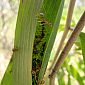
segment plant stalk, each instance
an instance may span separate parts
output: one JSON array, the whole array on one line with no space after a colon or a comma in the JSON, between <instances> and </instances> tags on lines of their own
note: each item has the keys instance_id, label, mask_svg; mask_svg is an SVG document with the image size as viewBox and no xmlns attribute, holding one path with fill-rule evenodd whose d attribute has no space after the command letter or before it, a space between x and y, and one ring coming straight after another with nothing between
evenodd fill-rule
<instances>
[{"instance_id":1,"label":"plant stalk","mask_svg":"<svg viewBox=\"0 0 85 85\"><path fill-rule=\"evenodd\" d=\"M74 8L76 0L70 0L70 2L68 10L67 18L64 32L62 36L62 39L61 40L58 48L53 61L51 66L50 67L49 69L50 71L55 63L55 61L56 61L61 49L62 49L63 44L66 37L69 31L72 18ZM55 76L51 78L50 79L50 85L56 85L52 82L55 82Z\"/></svg>"},{"instance_id":2,"label":"plant stalk","mask_svg":"<svg viewBox=\"0 0 85 85\"><path fill-rule=\"evenodd\" d=\"M85 10L81 17L76 26L73 32L65 46L60 55L58 60L55 64L52 70L51 69L51 74L49 76L50 78L54 76L56 73L56 71L57 73L59 69L63 63L66 57L72 46L76 40L78 36L82 30L85 24Z\"/></svg>"}]
</instances>

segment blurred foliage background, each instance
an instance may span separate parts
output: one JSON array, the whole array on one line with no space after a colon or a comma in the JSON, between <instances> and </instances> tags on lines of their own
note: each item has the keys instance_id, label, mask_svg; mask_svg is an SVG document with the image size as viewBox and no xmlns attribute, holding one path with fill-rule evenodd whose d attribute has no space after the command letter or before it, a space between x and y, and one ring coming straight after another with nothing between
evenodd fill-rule
<instances>
[{"instance_id":1,"label":"blurred foliage background","mask_svg":"<svg viewBox=\"0 0 85 85\"><path fill-rule=\"evenodd\" d=\"M4 74L6 68L11 57L12 53L13 44L14 40L14 35L16 24L18 10L19 4L19 0L0 0L0 82ZM77 40L78 41L76 41L68 55L68 59L67 57L63 65L56 76L56 82L55 80L56 85L85 85L85 68L83 60L83 56L82 55L80 41L79 36ZM65 0L65 3L62 16L61 21L59 28L58 33L56 37L56 38L53 49L51 53L51 56L49 61L48 66L50 65L54 57L55 53L57 49L57 47L62 36L62 32L63 33L66 20L68 8L69 2L71 0ZM85 0L76 0L76 4L73 15L71 26L74 27L75 27L75 26L79 19L85 9ZM85 28L84 27L83 32L85 32ZM69 38L69 35L68 36Z\"/></svg>"}]
</instances>

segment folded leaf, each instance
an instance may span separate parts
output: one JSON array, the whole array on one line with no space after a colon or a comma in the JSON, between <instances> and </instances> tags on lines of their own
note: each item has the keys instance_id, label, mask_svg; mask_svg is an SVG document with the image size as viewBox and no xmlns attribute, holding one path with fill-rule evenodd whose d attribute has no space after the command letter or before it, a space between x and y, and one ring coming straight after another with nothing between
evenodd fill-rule
<instances>
[{"instance_id":1,"label":"folded leaf","mask_svg":"<svg viewBox=\"0 0 85 85\"><path fill-rule=\"evenodd\" d=\"M48 63L52 48L56 37L58 28L60 21L63 9L64 4L64 0L54 0L48 1L50 0L44 0L44 2L43 9L46 14L47 19L52 22L52 29L49 36L48 40L47 45L44 56L42 63L42 64L39 75L39 79L40 81L43 77ZM48 32L50 30L49 28Z\"/></svg>"}]
</instances>

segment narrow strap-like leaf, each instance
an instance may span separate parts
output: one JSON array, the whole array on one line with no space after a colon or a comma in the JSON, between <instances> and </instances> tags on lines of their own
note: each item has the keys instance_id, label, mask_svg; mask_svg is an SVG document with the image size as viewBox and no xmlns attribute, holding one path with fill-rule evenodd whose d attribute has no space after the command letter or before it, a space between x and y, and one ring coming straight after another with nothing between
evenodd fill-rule
<instances>
[{"instance_id":1,"label":"narrow strap-like leaf","mask_svg":"<svg viewBox=\"0 0 85 85\"><path fill-rule=\"evenodd\" d=\"M50 35L49 41L48 41L47 48L46 48L45 54L44 54L44 57L39 75L39 80L41 80L44 75L49 59L51 52L55 40L56 34L57 34L58 26L59 26L60 20L61 18L63 7L64 6L64 0L54 0L48 4L48 3L45 3L45 6L44 7L48 7L48 10L47 9L44 9L44 11L47 11L47 15L49 15L52 20L55 20L53 21L53 27L52 27L51 35ZM55 18L54 18L54 15L55 15ZM54 10L52 11L53 8ZM49 0L47 0L48 2ZM54 15L52 13L54 13ZM50 5L50 4L52 4ZM45 0L46 1L46 0ZM50 11L51 10L51 11ZM50 14L51 14L51 15ZM50 19L49 20L50 20Z\"/></svg>"},{"instance_id":2,"label":"narrow strap-like leaf","mask_svg":"<svg viewBox=\"0 0 85 85\"><path fill-rule=\"evenodd\" d=\"M39 13L41 5L42 5L43 0L20 0L20 4L19 9L17 21L15 35L15 39L14 44L13 55L12 59L13 57L13 69L12 67L11 71L14 71L10 73L9 69L11 65L11 62L10 62L7 70L2 81L1 85L32 85L32 78L31 74L32 62L32 53L33 45L34 37L36 28L37 20L37 16L35 16Z\"/></svg>"},{"instance_id":3,"label":"narrow strap-like leaf","mask_svg":"<svg viewBox=\"0 0 85 85\"><path fill-rule=\"evenodd\" d=\"M81 32L80 34L80 38L81 42L82 52L84 64L85 66L85 33Z\"/></svg>"}]
</instances>

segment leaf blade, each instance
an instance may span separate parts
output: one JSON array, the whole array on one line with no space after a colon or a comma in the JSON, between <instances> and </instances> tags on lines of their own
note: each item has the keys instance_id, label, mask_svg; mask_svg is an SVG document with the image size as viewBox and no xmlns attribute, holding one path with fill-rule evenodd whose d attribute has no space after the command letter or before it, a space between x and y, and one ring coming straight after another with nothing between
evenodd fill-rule
<instances>
[{"instance_id":1,"label":"leaf blade","mask_svg":"<svg viewBox=\"0 0 85 85\"><path fill-rule=\"evenodd\" d=\"M54 21L53 28L51 29L53 29L51 34L50 37L48 44L48 45L45 52L43 61L41 69L39 75L39 80L41 80L44 75L48 62L50 55L54 42L57 32L60 20L61 17L64 4L64 0L56 0L61 3L57 3L56 7L57 6L58 6L56 15L56 19ZM49 4L48 3L48 5L49 5ZM49 12L49 14L50 14L50 13Z\"/></svg>"},{"instance_id":2,"label":"leaf blade","mask_svg":"<svg viewBox=\"0 0 85 85\"><path fill-rule=\"evenodd\" d=\"M79 36L80 38L82 50L82 52L84 64L85 66L85 33L81 32Z\"/></svg>"}]
</instances>

